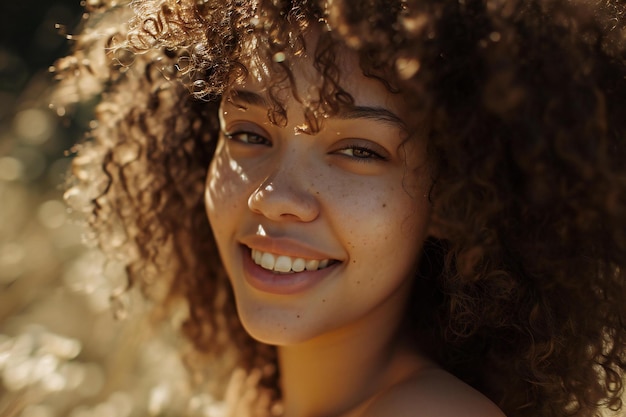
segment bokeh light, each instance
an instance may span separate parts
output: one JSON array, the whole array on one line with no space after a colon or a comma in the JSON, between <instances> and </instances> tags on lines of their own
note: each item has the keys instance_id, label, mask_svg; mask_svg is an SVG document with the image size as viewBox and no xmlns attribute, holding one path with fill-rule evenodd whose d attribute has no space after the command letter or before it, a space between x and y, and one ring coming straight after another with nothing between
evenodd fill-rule
<instances>
[{"instance_id":1,"label":"bokeh light","mask_svg":"<svg viewBox=\"0 0 626 417\"><path fill-rule=\"evenodd\" d=\"M137 292L123 293L127 280L124 265L107 260L99 251L84 244L86 234L82 214L71 210L72 200L92 198L89 194L66 189L65 180L72 158L68 151L94 123L88 105L71 110L50 107L55 77L48 70L72 46L66 39L84 16L79 0L33 0L29 2L3 2L0 6L0 203L0 417L94 417L179 416L190 410L191 390L175 332L155 330ZM77 174L89 177L97 167L88 155L80 159ZM133 158L133 149L128 149L128 157ZM191 411L188 415L207 415ZM110 296L116 293L115 304Z\"/></svg>"}]
</instances>

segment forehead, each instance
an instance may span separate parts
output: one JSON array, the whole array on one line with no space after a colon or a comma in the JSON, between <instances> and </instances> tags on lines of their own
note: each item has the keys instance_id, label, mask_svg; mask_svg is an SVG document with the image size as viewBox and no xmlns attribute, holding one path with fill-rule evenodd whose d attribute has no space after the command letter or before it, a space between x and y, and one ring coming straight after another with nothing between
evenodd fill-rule
<instances>
[{"instance_id":1,"label":"forehead","mask_svg":"<svg viewBox=\"0 0 626 417\"><path fill-rule=\"evenodd\" d=\"M305 107L316 106L325 113L335 113L342 104L385 108L404 119L406 107L401 94L391 92L380 79L365 76L361 68L358 53L339 42L329 42L328 35L323 33L320 27L313 27L303 34L301 48L287 49L271 53L263 38L253 37L247 45L242 63L247 67L247 75L234 83L226 96L230 97L233 91L247 91L263 96L268 101L277 101L281 106L290 107L292 100ZM348 103L348 95L352 101Z\"/></svg>"}]
</instances>

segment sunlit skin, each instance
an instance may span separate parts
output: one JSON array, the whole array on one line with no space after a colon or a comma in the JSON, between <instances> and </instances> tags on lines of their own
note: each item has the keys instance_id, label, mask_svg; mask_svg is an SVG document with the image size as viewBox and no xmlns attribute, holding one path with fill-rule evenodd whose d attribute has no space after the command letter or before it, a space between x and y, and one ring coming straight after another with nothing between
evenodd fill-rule
<instances>
[{"instance_id":1,"label":"sunlit skin","mask_svg":"<svg viewBox=\"0 0 626 417\"><path fill-rule=\"evenodd\" d=\"M400 326L424 239L431 233L431 203L428 198L431 181L424 140L410 135L402 121L407 119L401 97L390 93L380 82L363 76L353 55L344 54L342 86L354 97L355 105L326 120L318 133L302 133L304 106L286 89L287 126L276 126L268 121L265 84L254 76L254 70L221 105L220 116L222 132L206 183L206 209L222 259L234 290L240 320L253 338L278 347L286 417L356 416L411 415L421 394L426 404L445 392L457 392L462 404L476 404L481 416L501 415L486 399L405 345ZM330 260L328 267L314 272L298 272L279 276L285 286L266 283L275 273L252 262L252 250L310 260ZM307 57L288 57L300 97L319 86L319 78ZM430 415L449 415L444 404Z\"/></svg>"}]
</instances>

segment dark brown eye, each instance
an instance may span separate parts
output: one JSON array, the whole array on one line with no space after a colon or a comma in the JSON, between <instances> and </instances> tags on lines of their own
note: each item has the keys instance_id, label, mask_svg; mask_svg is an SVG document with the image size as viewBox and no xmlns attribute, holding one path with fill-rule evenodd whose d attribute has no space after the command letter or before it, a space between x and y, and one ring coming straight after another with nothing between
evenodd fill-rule
<instances>
[{"instance_id":1,"label":"dark brown eye","mask_svg":"<svg viewBox=\"0 0 626 417\"><path fill-rule=\"evenodd\" d=\"M338 151L338 153L354 158L359 159L372 159L383 160L386 159L376 152L366 147L362 146L358 146L354 145Z\"/></svg>"},{"instance_id":2,"label":"dark brown eye","mask_svg":"<svg viewBox=\"0 0 626 417\"><path fill-rule=\"evenodd\" d=\"M255 145L271 145L268 139L260 135L254 133L248 132L237 132L233 133L228 133L224 135L230 140L236 141L241 143Z\"/></svg>"}]
</instances>

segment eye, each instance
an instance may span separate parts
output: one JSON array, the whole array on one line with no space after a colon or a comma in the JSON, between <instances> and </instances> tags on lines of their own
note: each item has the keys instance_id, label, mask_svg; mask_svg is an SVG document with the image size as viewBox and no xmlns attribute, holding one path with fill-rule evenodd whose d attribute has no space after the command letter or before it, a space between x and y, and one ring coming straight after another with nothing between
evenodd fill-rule
<instances>
[{"instance_id":1,"label":"eye","mask_svg":"<svg viewBox=\"0 0 626 417\"><path fill-rule=\"evenodd\" d=\"M241 131L241 132L228 133L224 133L225 137L230 140L238 142L243 144L258 145L271 145L271 142L266 138L258 134L250 132Z\"/></svg>"},{"instance_id":2,"label":"eye","mask_svg":"<svg viewBox=\"0 0 626 417\"><path fill-rule=\"evenodd\" d=\"M350 145L345 148L338 151L336 153L357 159L368 160L387 160L382 155L371 149L365 146L359 145Z\"/></svg>"}]
</instances>

